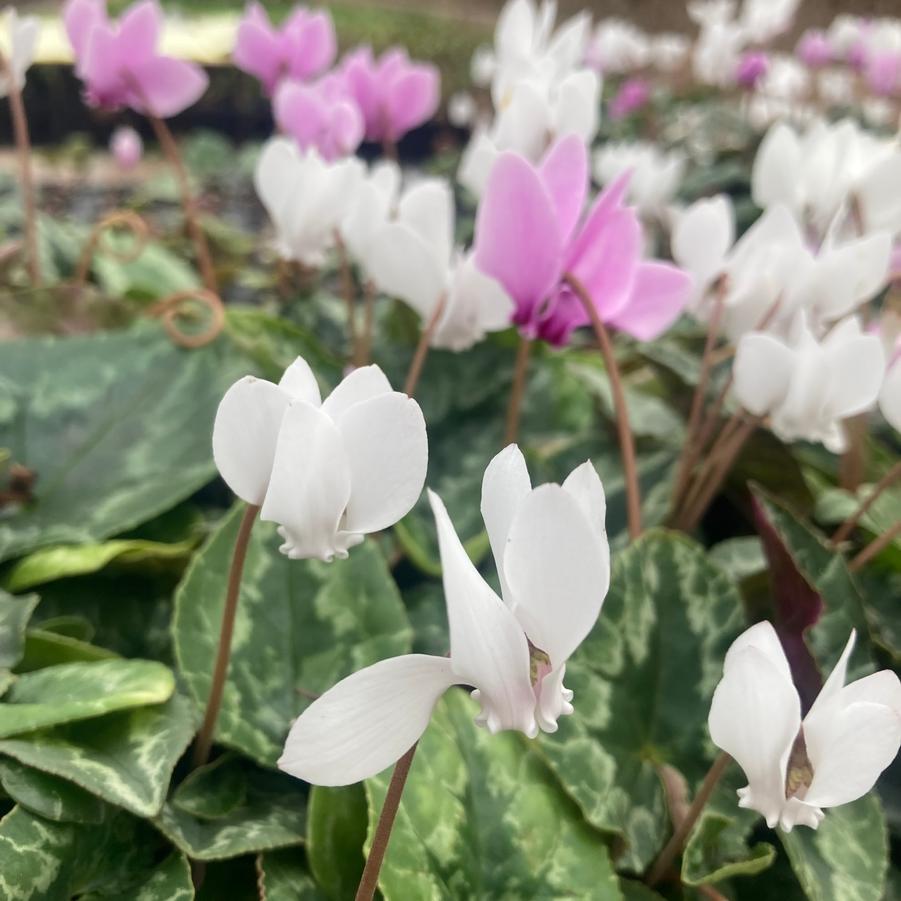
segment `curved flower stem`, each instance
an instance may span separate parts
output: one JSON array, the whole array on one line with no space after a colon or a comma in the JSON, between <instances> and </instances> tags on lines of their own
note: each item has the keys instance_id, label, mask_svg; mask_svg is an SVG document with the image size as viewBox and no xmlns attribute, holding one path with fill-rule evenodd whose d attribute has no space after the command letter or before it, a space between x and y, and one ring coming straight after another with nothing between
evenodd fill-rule
<instances>
[{"instance_id":1,"label":"curved flower stem","mask_svg":"<svg viewBox=\"0 0 901 901\"><path fill-rule=\"evenodd\" d=\"M676 858L681 852L690 833L704 809L721 777L731 761L729 754L721 753L712 764L687 813L652 866L646 879L647 885L653 888L666 875Z\"/></svg>"},{"instance_id":2,"label":"curved flower stem","mask_svg":"<svg viewBox=\"0 0 901 901\"><path fill-rule=\"evenodd\" d=\"M354 901L371 901L377 888L380 871L391 835L392 830L411 765L417 749L417 742L396 763L383 804L379 820L371 847Z\"/></svg>"},{"instance_id":3,"label":"curved flower stem","mask_svg":"<svg viewBox=\"0 0 901 901\"><path fill-rule=\"evenodd\" d=\"M165 121L157 116L147 115L158 142L172 169L178 183L185 218L188 230L195 247L195 251L203 282L207 290L218 294L217 280L206 238L198 219L196 201L191 190L189 178L176 141Z\"/></svg>"},{"instance_id":4,"label":"curved flower stem","mask_svg":"<svg viewBox=\"0 0 901 901\"><path fill-rule=\"evenodd\" d=\"M513 380L507 410L504 443L505 447L516 442L518 438L522 404L525 388L532 343L530 339L520 334L515 364Z\"/></svg>"},{"instance_id":5,"label":"curved flower stem","mask_svg":"<svg viewBox=\"0 0 901 901\"><path fill-rule=\"evenodd\" d=\"M229 575L218 648L211 687L203 722L195 744L192 761L194 769L208 762L221 703L228 670L235 619L240 593L241 582L249 541L260 507L248 504L243 513L235 543Z\"/></svg>"},{"instance_id":6,"label":"curved flower stem","mask_svg":"<svg viewBox=\"0 0 901 901\"><path fill-rule=\"evenodd\" d=\"M429 350L430 343L446 304L446 296L442 294L422 332L409 368L404 387L404 391L409 397L413 397Z\"/></svg>"},{"instance_id":7,"label":"curved flower stem","mask_svg":"<svg viewBox=\"0 0 901 901\"><path fill-rule=\"evenodd\" d=\"M852 531L881 495L895 482L901 479L901 461L898 461L876 485L866 499L858 508L839 528L832 537L831 541L833 545L838 545L848 538Z\"/></svg>"},{"instance_id":8,"label":"curved flower stem","mask_svg":"<svg viewBox=\"0 0 901 901\"><path fill-rule=\"evenodd\" d=\"M627 513L629 533L633 540L639 537L642 531L640 487L638 477L635 452L634 440L631 430L624 390L620 373L609 334L588 292L579 280L571 274L566 274L564 279L581 301L588 315L601 349L610 382L624 473L627 502Z\"/></svg>"},{"instance_id":9,"label":"curved flower stem","mask_svg":"<svg viewBox=\"0 0 901 901\"><path fill-rule=\"evenodd\" d=\"M41 287L43 282L41 269L38 238L37 209L30 151L30 139L26 112L19 87L5 56L0 52L0 71L4 74L9 86L8 98L19 163L28 271L33 287Z\"/></svg>"},{"instance_id":10,"label":"curved flower stem","mask_svg":"<svg viewBox=\"0 0 901 901\"><path fill-rule=\"evenodd\" d=\"M857 572L873 559L893 542L901 533L901 521L899 521L887 531L864 548L849 564L849 569L853 572Z\"/></svg>"}]
</instances>

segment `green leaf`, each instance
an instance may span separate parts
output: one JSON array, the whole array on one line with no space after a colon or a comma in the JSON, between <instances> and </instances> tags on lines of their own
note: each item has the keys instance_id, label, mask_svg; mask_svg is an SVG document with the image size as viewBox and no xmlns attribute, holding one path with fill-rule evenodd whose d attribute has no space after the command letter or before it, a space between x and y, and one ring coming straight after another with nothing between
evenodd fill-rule
<instances>
[{"instance_id":1,"label":"green leaf","mask_svg":"<svg viewBox=\"0 0 901 901\"><path fill-rule=\"evenodd\" d=\"M724 540L718 543L711 548L709 553L710 561L723 570L737 582L766 570L767 563L760 538L756 536L743 536Z\"/></svg>"},{"instance_id":2,"label":"green leaf","mask_svg":"<svg viewBox=\"0 0 901 901\"><path fill-rule=\"evenodd\" d=\"M78 663L89 663L115 659L119 656L111 651L66 635L40 629L29 629L26 634L25 649L23 657L16 669L20 673L27 673L58 665Z\"/></svg>"},{"instance_id":3,"label":"green leaf","mask_svg":"<svg viewBox=\"0 0 901 901\"><path fill-rule=\"evenodd\" d=\"M153 870L143 875L140 883L131 887L127 892L90 896L84 901L150 901L192 901L195 896L190 866L186 858L181 853L173 853Z\"/></svg>"},{"instance_id":4,"label":"green leaf","mask_svg":"<svg viewBox=\"0 0 901 901\"><path fill-rule=\"evenodd\" d=\"M596 628L567 665L566 686L574 691L574 715L561 719L559 732L541 738L540 747L565 787L595 827L623 836L627 847L618 862L623 870L642 872L660 850L668 835L668 814L658 767L667 764L680 771L692 785L700 781L712 756L706 729L706 713L714 688L721 675L724 653L742 627L741 600L732 582L708 561L702 548L683 536L651 531L615 557L611 588Z\"/></svg>"},{"instance_id":5,"label":"green leaf","mask_svg":"<svg viewBox=\"0 0 901 901\"><path fill-rule=\"evenodd\" d=\"M282 774L257 770L248 774L245 802L225 816L214 820L199 819L179 809L171 803L165 804L154 824L176 847L193 859L206 861L221 860L246 854L302 844L304 840L306 815L305 793L300 782Z\"/></svg>"},{"instance_id":6,"label":"green leaf","mask_svg":"<svg viewBox=\"0 0 901 901\"><path fill-rule=\"evenodd\" d=\"M174 677L167 667L152 661L128 660L109 660L90 663L73 663L50 667L19 677L0 706L0 738L51 726L99 716L111 712L139 706L163 703L171 697L175 687Z\"/></svg>"},{"instance_id":7,"label":"green leaf","mask_svg":"<svg viewBox=\"0 0 901 901\"><path fill-rule=\"evenodd\" d=\"M60 822L71 822L95 824L103 820L104 806L100 800L68 781L25 766L11 758L0 758L0 783L9 796L17 803L44 818Z\"/></svg>"},{"instance_id":8,"label":"green leaf","mask_svg":"<svg viewBox=\"0 0 901 901\"><path fill-rule=\"evenodd\" d=\"M128 261L117 260L113 255L99 251L95 254L92 269L103 292L112 297L133 297L139 299L158 299L180 291L199 287L198 277L192 267L182 259L156 243L148 243L136 259ZM132 237L107 233L102 240L104 246L126 254L132 251L133 243Z\"/></svg>"},{"instance_id":9,"label":"green leaf","mask_svg":"<svg viewBox=\"0 0 901 901\"><path fill-rule=\"evenodd\" d=\"M24 653L25 635L26 627L39 600L37 594L23 597L13 597L0 589L0 696L2 696L13 680L9 671L19 663Z\"/></svg>"},{"instance_id":10,"label":"green leaf","mask_svg":"<svg viewBox=\"0 0 901 901\"><path fill-rule=\"evenodd\" d=\"M386 901L413 901L430 899L590 897L594 901L618 901L622 897L603 839L587 826L574 804L562 794L552 774L519 735L508 732L492 735L472 723L477 707L461 690L451 689L436 708L431 723L417 750L380 876L380 887ZM387 771L367 781L371 837L381 809L391 773Z\"/></svg>"},{"instance_id":11,"label":"green leaf","mask_svg":"<svg viewBox=\"0 0 901 901\"><path fill-rule=\"evenodd\" d=\"M36 816L21 807L16 807L0 821L0 858L3 862L0 872L0 896L7 901L69 901L70 895L68 888L73 876L73 851L76 840L76 829L70 824L55 823Z\"/></svg>"},{"instance_id":12,"label":"green leaf","mask_svg":"<svg viewBox=\"0 0 901 901\"><path fill-rule=\"evenodd\" d=\"M768 519L803 578L818 592L824 602L824 610L815 628L808 631L805 638L821 672L829 673L843 650L852 629L858 632L858 652L854 658L860 661L871 658L870 634L860 593L843 556L830 548L825 541L800 520L782 503L758 488L755 495L763 507ZM860 664L849 672L849 678L855 678L872 670L872 664Z\"/></svg>"},{"instance_id":13,"label":"green leaf","mask_svg":"<svg viewBox=\"0 0 901 901\"><path fill-rule=\"evenodd\" d=\"M157 323L142 323L128 331L62 339L44 338L8 342L0 359L0 447L9 447L12 459L37 473L36 500L0 521L0 561L49 545L98 541L135 526L174 506L209 481L215 472L210 447L210 436L216 408L227 386L246 371L247 365L223 340L193 351L174 347Z\"/></svg>"},{"instance_id":14,"label":"green leaf","mask_svg":"<svg viewBox=\"0 0 901 901\"><path fill-rule=\"evenodd\" d=\"M322 893L316 885L304 866L302 853L297 849L286 849L281 851L266 852L261 858L261 865L266 896L266 901L324 901L328 896Z\"/></svg>"},{"instance_id":15,"label":"green leaf","mask_svg":"<svg viewBox=\"0 0 901 901\"><path fill-rule=\"evenodd\" d=\"M411 632L396 585L372 539L353 549L348 559L331 563L291 560L277 551L280 542L273 524L257 522L250 540L235 627L229 674L217 727L217 741L272 767L280 755L290 724L316 695L323 692L345 676L373 662L409 651ZM179 671L198 702L204 702L208 694L217 646L228 572L241 510L235 509L192 562L176 594L176 607L173 622L174 645Z\"/></svg>"},{"instance_id":16,"label":"green leaf","mask_svg":"<svg viewBox=\"0 0 901 901\"><path fill-rule=\"evenodd\" d=\"M224 754L212 763L194 770L176 789L171 800L172 805L178 810L199 819L212 820L219 819L228 815L245 803L247 789L246 768L236 755Z\"/></svg>"},{"instance_id":17,"label":"green leaf","mask_svg":"<svg viewBox=\"0 0 901 901\"><path fill-rule=\"evenodd\" d=\"M336 901L354 896L364 867L363 847L366 840L368 823L366 794L361 784L338 788L314 786L310 795L307 826L307 854L311 871L327 897Z\"/></svg>"},{"instance_id":18,"label":"green leaf","mask_svg":"<svg viewBox=\"0 0 901 901\"><path fill-rule=\"evenodd\" d=\"M193 737L195 726L194 712L189 701L176 693L165 705L145 707L43 730L0 741L0 754L6 754L33 768L56 775L73 782L95 795L142 817L155 816L161 809L175 765Z\"/></svg>"},{"instance_id":19,"label":"green leaf","mask_svg":"<svg viewBox=\"0 0 901 901\"><path fill-rule=\"evenodd\" d=\"M877 797L871 794L859 800L827 811L825 818L817 830L798 828L789 833L779 832L779 836L791 862L792 867L810 901L878 901L883 897L888 866L888 838L883 811Z\"/></svg>"},{"instance_id":20,"label":"green leaf","mask_svg":"<svg viewBox=\"0 0 901 901\"><path fill-rule=\"evenodd\" d=\"M5 586L10 591L17 592L63 578L93 573L104 568L114 561L124 564L129 564L178 562L187 559L194 545L193 540L172 544L139 540L113 540L108 542L50 547L39 550L18 562L9 571L5 579Z\"/></svg>"}]
</instances>

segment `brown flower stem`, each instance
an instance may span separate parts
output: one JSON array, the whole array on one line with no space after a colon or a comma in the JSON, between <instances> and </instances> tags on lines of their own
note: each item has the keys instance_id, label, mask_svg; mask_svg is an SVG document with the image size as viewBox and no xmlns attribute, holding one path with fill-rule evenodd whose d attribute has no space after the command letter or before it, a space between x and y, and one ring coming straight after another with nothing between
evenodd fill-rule
<instances>
[{"instance_id":1,"label":"brown flower stem","mask_svg":"<svg viewBox=\"0 0 901 901\"><path fill-rule=\"evenodd\" d=\"M113 229L124 229L130 233L132 240L131 247L121 252L108 247L105 252L119 262L127 263L138 259L146 247L150 237L150 229L146 222L136 212L129 210L115 210L96 223L90 233L80 256L73 283L77 293L81 292L86 284L94 256L100 246L101 240L106 232Z\"/></svg>"},{"instance_id":2,"label":"brown flower stem","mask_svg":"<svg viewBox=\"0 0 901 901\"><path fill-rule=\"evenodd\" d=\"M420 378L423 367L428 354L431 341L446 304L446 296L442 294L421 334L405 380L404 391L409 397L413 397Z\"/></svg>"},{"instance_id":3,"label":"brown flower stem","mask_svg":"<svg viewBox=\"0 0 901 901\"><path fill-rule=\"evenodd\" d=\"M889 546L901 533L901 521L899 521L886 532L869 544L856 556L852 560L849 564L849 569L853 572L857 572Z\"/></svg>"},{"instance_id":4,"label":"brown flower stem","mask_svg":"<svg viewBox=\"0 0 901 901\"><path fill-rule=\"evenodd\" d=\"M357 328L356 315L356 303L354 278L347 249L337 229L334 234L335 244L337 250L339 265L340 289L346 308L349 350L348 356L353 365L359 365L360 353L360 339Z\"/></svg>"},{"instance_id":5,"label":"brown flower stem","mask_svg":"<svg viewBox=\"0 0 901 901\"><path fill-rule=\"evenodd\" d=\"M678 826L649 871L646 882L649 887L655 887L667 873L675 860L682 851L691 831L699 818L724 772L731 761L729 754L721 753L716 759L705 777L685 817Z\"/></svg>"},{"instance_id":6,"label":"brown flower stem","mask_svg":"<svg viewBox=\"0 0 901 901\"><path fill-rule=\"evenodd\" d=\"M866 499L861 503L857 509L838 529L831 538L832 545L838 545L848 538L863 517L867 513L882 494L893 484L901 478L901 461L898 461L889 471L874 487Z\"/></svg>"},{"instance_id":7,"label":"brown flower stem","mask_svg":"<svg viewBox=\"0 0 901 901\"><path fill-rule=\"evenodd\" d=\"M713 313L708 327L699 380L693 397L683 451L681 455L673 490L673 503L677 500L684 489L692 468L703 447L698 447L704 400L713 364L713 354L724 310L724 302L721 290L716 297Z\"/></svg>"},{"instance_id":8,"label":"brown flower stem","mask_svg":"<svg viewBox=\"0 0 901 901\"><path fill-rule=\"evenodd\" d=\"M260 507L248 503L243 513L235 543L229 575L217 653L211 687L203 722L194 747L193 768L201 767L208 761L223 695L229 664L234 626L240 592L241 582L249 541Z\"/></svg>"},{"instance_id":9,"label":"brown flower stem","mask_svg":"<svg viewBox=\"0 0 901 901\"><path fill-rule=\"evenodd\" d=\"M563 278L581 301L588 315L601 349L610 382L625 480L628 526L630 537L634 540L641 535L642 529L640 487L638 477L634 441L631 429L622 380L609 334L588 292L579 280L569 273Z\"/></svg>"},{"instance_id":10,"label":"brown flower stem","mask_svg":"<svg viewBox=\"0 0 901 901\"><path fill-rule=\"evenodd\" d=\"M178 185L187 227L193 243L204 286L212 293L218 294L217 280L206 237L198 218L196 200L191 189L189 177L174 136L164 120L156 116L147 115L158 142L173 171Z\"/></svg>"},{"instance_id":11,"label":"brown flower stem","mask_svg":"<svg viewBox=\"0 0 901 901\"><path fill-rule=\"evenodd\" d=\"M37 207L31 159L30 138L27 117L20 90L9 64L4 55L0 52L0 71L5 77L9 86L8 97L20 172L20 178L28 272L33 287L40 288L43 282L40 259L38 236Z\"/></svg>"},{"instance_id":12,"label":"brown flower stem","mask_svg":"<svg viewBox=\"0 0 901 901\"><path fill-rule=\"evenodd\" d=\"M520 335L515 363L513 380L507 410L504 443L504 447L517 442L518 438L522 404L525 391L532 341L524 336Z\"/></svg>"},{"instance_id":13,"label":"brown flower stem","mask_svg":"<svg viewBox=\"0 0 901 901\"><path fill-rule=\"evenodd\" d=\"M367 281L364 287L364 308L363 331L358 344L358 359L356 364L358 367L368 365L371 360L371 350L373 337L375 302L376 291L375 286L371 281Z\"/></svg>"},{"instance_id":14,"label":"brown flower stem","mask_svg":"<svg viewBox=\"0 0 901 901\"><path fill-rule=\"evenodd\" d=\"M854 493L864 481L867 461L866 444L868 425L868 417L864 414L852 418L846 422L846 429L849 441L848 448L841 458L840 463L840 483L841 487Z\"/></svg>"},{"instance_id":15,"label":"brown flower stem","mask_svg":"<svg viewBox=\"0 0 901 901\"><path fill-rule=\"evenodd\" d=\"M384 801L372 844L354 901L371 901L378 885L378 879L411 765L419 743L413 745L395 765Z\"/></svg>"}]
</instances>

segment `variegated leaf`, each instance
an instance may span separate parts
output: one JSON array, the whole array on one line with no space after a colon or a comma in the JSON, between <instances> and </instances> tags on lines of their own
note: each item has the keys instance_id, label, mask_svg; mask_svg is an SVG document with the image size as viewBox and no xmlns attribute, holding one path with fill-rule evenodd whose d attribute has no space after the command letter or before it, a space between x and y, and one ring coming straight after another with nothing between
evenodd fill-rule
<instances>
[{"instance_id":1,"label":"variegated leaf","mask_svg":"<svg viewBox=\"0 0 901 901\"><path fill-rule=\"evenodd\" d=\"M196 715L191 703L177 693L166 704L139 708L49 729L40 730L0 741L0 755L5 754L28 766L70 780L98 797L142 817L155 816L161 809L174 767L191 740L196 726Z\"/></svg>"},{"instance_id":2,"label":"variegated leaf","mask_svg":"<svg viewBox=\"0 0 901 901\"><path fill-rule=\"evenodd\" d=\"M564 796L552 774L519 735L507 732L492 735L472 723L478 707L461 691L453 688L436 708L433 719L417 750L380 876L380 888L386 901L426 901L433 899L510 898L591 898L595 901L619 901L622 897L603 837L589 827L574 804ZM391 770L367 781L371 838L390 778Z\"/></svg>"},{"instance_id":3,"label":"variegated leaf","mask_svg":"<svg viewBox=\"0 0 901 901\"><path fill-rule=\"evenodd\" d=\"M265 891L266 901L327 901L329 896L323 893L313 880L304 865L303 856L299 849L291 848L283 850L268 852L261 856L260 863L262 885Z\"/></svg>"},{"instance_id":4,"label":"variegated leaf","mask_svg":"<svg viewBox=\"0 0 901 901\"><path fill-rule=\"evenodd\" d=\"M11 758L0 757L0 785L15 802L44 818L60 822L95 824L101 822L104 812L103 802L71 782L26 766Z\"/></svg>"},{"instance_id":5,"label":"variegated leaf","mask_svg":"<svg viewBox=\"0 0 901 901\"><path fill-rule=\"evenodd\" d=\"M394 581L372 538L352 550L348 559L331 563L290 560L278 551L280 540L272 523L256 523L247 555L232 645L230 669L217 728L217 741L272 766L279 756L291 722L316 696L350 673L380 659L409 651L411 631ZM193 561L177 592L173 625L175 652L182 677L200 703L208 696L218 639L227 578L240 512L237 508L224 522Z\"/></svg>"}]
</instances>

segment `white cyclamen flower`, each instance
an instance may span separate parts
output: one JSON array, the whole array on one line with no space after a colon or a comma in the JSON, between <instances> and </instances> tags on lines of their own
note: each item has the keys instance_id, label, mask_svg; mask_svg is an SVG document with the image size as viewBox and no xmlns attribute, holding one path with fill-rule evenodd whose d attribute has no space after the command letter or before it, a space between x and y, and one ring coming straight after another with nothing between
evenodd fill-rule
<instances>
[{"instance_id":1,"label":"white cyclamen flower","mask_svg":"<svg viewBox=\"0 0 901 901\"><path fill-rule=\"evenodd\" d=\"M750 784L739 791L739 806L759 812L773 829L778 823L785 832L800 824L816 829L824 817L823 809L853 802L871 790L881 772L892 762L901 744L901 684L893 672L884 670L845 685L846 670L856 637L853 631L840 659L803 721L800 700L783 650L773 626L765 622L750 628L733 643L725 658L723 676L714 693L708 724L713 743L737 760Z\"/></svg>"},{"instance_id":2,"label":"white cyclamen flower","mask_svg":"<svg viewBox=\"0 0 901 901\"><path fill-rule=\"evenodd\" d=\"M33 16L19 17L15 8L7 10L5 26L0 32L5 39L0 38L0 52L3 56L9 75L0 75L0 97L6 97L10 88L9 81L11 76L16 88L21 91L25 84L27 70L33 62L40 30L39 20Z\"/></svg>"},{"instance_id":3,"label":"white cyclamen flower","mask_svg":"<svg viewBox=\"0 0 901 901\"><path fill-rule=\"evenodd\" d=\"M371 254L371 244L374 237L396 214L401 184L401 171L398 164L389 160L382 160L372 166L357 185L351 205L339 227L341 237L350 256L363 267Z\"/></svg>"},{"instance_id":4,"label":"white cyclamen flower","mask_svg":"<svg viewBox=\"0 0 901 901\"><path fill-rule=\"evenodd\" d=\"M651 38L635 25L625 20L616 18L608 18L600 21L595 30L588 49L588 57L591 63L605 74L618 73L627 73L643 68L656 60L652 48Z\"/></svg>"},{"instance_id":5,"label":"white cyclamen flower","mask_svg":"<svg viewBox=\"0 0 901 901\"><path fill-rule=\"evenodd\" d=\"M283 258L297 261L309 266L321 266L334 243L337 230L353 206L357 191L364 178L365 168L361 161L351 158L328 163L313 148L302 153L291 139L279 137L269 140L264 147L256 167L254 181L257 193L276 229L278 251Z\"/></svg>"},{"instance_id":6,"label":"white cyclamen flower","mask_svg":"<svg viewBox=\"0 0 901 901\"><path fill-rule=\"evenodd\" d=\"M623 143L607 142L594 154L594 176L603 185L608 185L628 171L632 172L627 193L628 199L646 216L662 215L678 190L684 173L686 161L684 155L678 151L665 151L655 144L644 142Z\"/></svg>"},{"instance_id":7,"label":"white cyclamen flower","mask_svg":"<svg viewBox=\"0 0 901 901\"><path fill-rule=\"evenodd\" d=\"M353 370L323 402L316 379L307 362L298 356L277 384L248 376L231 385L219 405L213 431L213 453L218 470L233 492L247 503L261 506L261 519L277 522L285 544L279 549L291 558L341 559L366 535L392 526L410 510L420 496L425 479L428 453L425 423L419 405L405 394L393 391L381 369L375 365Z\"/></svg>"},{"instance_id":8,"label":"white cyclamen flower","mask_svg":"<svg viewBox=\"0 0 901 901\"><path fill-rule=\"evenodd\" d=\"M375 232L362 266L378 288L386 294L401 299L417 312L425 324L430 322L440 303L442 308L431 339L431 346L459 351L470 347L488 332L506 328L510 323L514 308L513 301L497 281L478 270L471 255L465 257L454 251L454 199L449 185L440 179L427 179L409 188L399 202L396 219L386 223Z\"/></svg>"},{"instance_id":9,"label":"white cyclamen flower","mask_svg":"<svg viewBox=\"0 0 901 901\"><path fill-rule=\"evenodd\" d=\"M859 321L852 317L840 323L820 342L809 329L804 314L798 314L786 341L765 333L750 333L739 341L734 366L734 389L736 397L746 410L757 416L769 415L773 432L784 441L804 440L823 443L833 453L845 452L847 441L842 421L872 408L876 402L883 382L886 363L881 341L875 335L863 333Z\"/></svg>"},{"instance_id":10,"label":"white cyclamen flower","mask_svg":"<svg viewBox=\"0 0 901 901\"><path fill-rule=\"evenodd\" d=\"M278 767L313 784L344 785L370 777L395 762L420 738L441 695L453 684L470 685L482 708L476 722L492 731L518 730L533 738L540 730L555 731L558 717L572 712L572 693L563 687L565 663L595 625L609 585L609 553L605 529L605 502L602 484L590 462L575 469L562 485L548 484L532 489L522 453L512 445L496 456L484 474L482 510L500 576L503 599L487 584L467 555L439 497L429 494L437 526L450 633L450 657L413 654L384 660L344 679L310 705L294 723Z\"/></svg>"}]
</instances>

